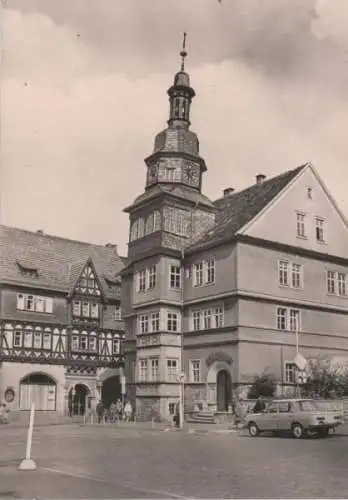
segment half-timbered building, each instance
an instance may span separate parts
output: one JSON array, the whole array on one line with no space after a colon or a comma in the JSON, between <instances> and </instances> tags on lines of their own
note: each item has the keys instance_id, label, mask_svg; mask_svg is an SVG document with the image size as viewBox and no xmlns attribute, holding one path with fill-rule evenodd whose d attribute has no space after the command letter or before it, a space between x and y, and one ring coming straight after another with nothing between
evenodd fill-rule
<instances>
[{"instance_id":1,"label":"half-timbered building","mask_svg":"<svg viewBox=\"0 0 348 500\"><path fill-rule=\"evenodd\" d=\"M124 333L120 301L121 282L119 273L124 266L124 259L118 255L116 245L95 245L47 235L40 231L36 233L10 227L0 226L0 400L4 400L11 410L28 410L31 402L35 402L37 410L56 411L61 414L83 414L89 405L92 409L100 399L107 406L121 396L123 380L122 340Z\"/></svg>"}]
</instances>

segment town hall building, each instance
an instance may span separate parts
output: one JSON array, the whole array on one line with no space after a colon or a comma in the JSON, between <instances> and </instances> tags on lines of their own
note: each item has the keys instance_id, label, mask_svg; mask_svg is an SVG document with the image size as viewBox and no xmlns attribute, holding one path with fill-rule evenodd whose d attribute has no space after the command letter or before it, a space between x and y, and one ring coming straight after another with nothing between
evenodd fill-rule
<instances>
[{"instance_id":1,"label":"town hall building","mask_svg":"<svg viewBox=\"0 0 348 500\"><path fill-rule=\"evenodd\" d=\"M181 68L168 91L170 105L168 126L155 137L153 153L145 159L146 173L145 189L125 210L130 220L128 262L122 273L122 305L125 321L125 370L128 394L135 406L138 418L172 420L183 383L185 394L185 410L190 411L196 405L218 412L230 412L233 394L248 387L256 375L268 373L275 377L280 387L293 387L296 381L296 339L304 359L324 357L344 362L348 359L348 233L346 220L313 166L307 163L269 179L257 171L251 186L239 192L227 187L219 199L213 201L203 194L203 177L208 167L200 154L198 137L190 128L190 107L195 94L184 66L186 52L183 48Z\"/></svg>"}]
</instances>

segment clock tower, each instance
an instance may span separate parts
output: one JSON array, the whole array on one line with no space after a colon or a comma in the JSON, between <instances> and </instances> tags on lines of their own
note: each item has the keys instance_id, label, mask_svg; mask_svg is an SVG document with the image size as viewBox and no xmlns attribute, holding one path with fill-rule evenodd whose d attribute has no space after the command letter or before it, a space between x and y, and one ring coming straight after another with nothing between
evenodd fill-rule
<instances>
[{"instance_id":1,"label":"clock tower","mask_svg":"<svg viewBox=\"0 0 348 500\"><path fill-rule=\"evenodd\" d=\"M184 288L185 284L184 261L184 249L215 223L215 208L212 202L201 193L203 174L206 170L205 160L200 156L198 136L190 129L190 109L195 93L190 84L189 74L185 71L186 33L181 54L181 69L175 74L173 84L168 91L170 110L166 128L155 136L153 153L145 159L146 169L145 190L124 210L129 214L130 224L128 251L128 265L122 274L122 305L126 326L125 352L126 358L127 396L136 408L137 418L148 419L172 420L173 409L178 401L180 390L180 374L183 369L182 362L184 315Z\"/></svg>"}]
</instances>

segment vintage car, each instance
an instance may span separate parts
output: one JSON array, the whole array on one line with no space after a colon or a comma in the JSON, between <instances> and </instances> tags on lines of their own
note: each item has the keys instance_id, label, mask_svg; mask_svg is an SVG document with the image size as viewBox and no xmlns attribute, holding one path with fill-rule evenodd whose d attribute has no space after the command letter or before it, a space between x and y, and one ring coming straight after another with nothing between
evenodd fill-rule
<instances>
[{"instance_id":1,"label":"vintage car","mask_svg":"<svg viewBox=\"0 0 348 500\"><path fill-rule=\"evenodd\" d=\"M266 409L259 413L249 413L245 419L245 426L248 428L250 436L255 437L264 432L272 432L275 434L290 432L294 438L300 438L305 435L310 436L328 436L330 432L343 422L341 411L323 408L315 400L307 399L284 399L282 400L274 400L270 402Z\"/></svg>"}]
</instances>

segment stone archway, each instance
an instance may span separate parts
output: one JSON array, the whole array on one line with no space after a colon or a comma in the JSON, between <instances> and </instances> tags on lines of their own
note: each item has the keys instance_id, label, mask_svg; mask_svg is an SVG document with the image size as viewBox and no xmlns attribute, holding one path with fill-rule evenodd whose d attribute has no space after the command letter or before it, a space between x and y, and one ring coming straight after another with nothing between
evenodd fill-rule
<instances>
[{"instance_id":1,"label":"stone archway","mask_svg":"<svg viewBox=\"0 0 348 500\"><path fill-rule=\"evenodd\" d=\"M90 391L88 387L84 384L77 384L70 389L68 399L69 414L72 416L85 415L86 411L89 407L89 401Z\"/></svg>"},{"instance_id":2,"label":"stone archway","mask_svg":"<svg viewBox=\"0 0 348 500\"><path fill-rule=\"evenodd\" d=\"M114 375L104 380L101 390L101 400L104 408L108 409L112 403L116 403L117 399L122 399L121 392L121 383L119 375Z\"/></svg>"},{"instance_id":3,"label":"stone archway","mask_svg":"<svg viewBox=\"0 0 348 500\"><path fill-rule=\"evenodd\" d=\"M214 408L217 411L225 412L229 411L230 406L232 402L232 359L225 355L221 357L214 353L214 358L212 354L207 360L211 360L211 364L207 362L208 370L206 381L206 390L208 407Z\"/></svg>"},{"instance_id":4,"label":"stone archway","mask_svg":"<svg viewBox=\"0 0 348 500\"><path fill-rule=\"evenodd\" d=\"M20 410L29 410L33 402L35 405L35 409L39 411L56 411L57 384L54 378L42 372L37 372L29 374L20 380L20 387L19 404Z\"/></svg>"}]
</instances>

